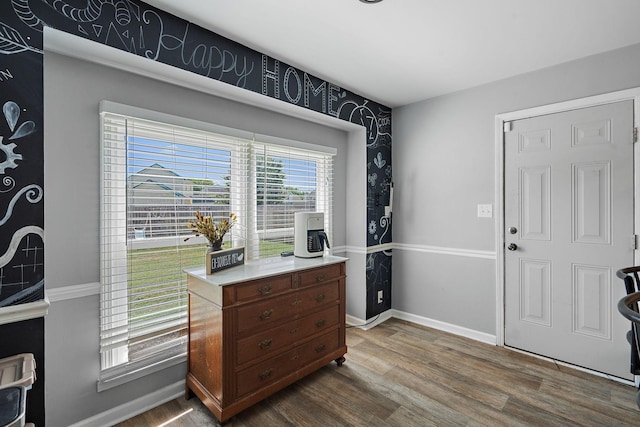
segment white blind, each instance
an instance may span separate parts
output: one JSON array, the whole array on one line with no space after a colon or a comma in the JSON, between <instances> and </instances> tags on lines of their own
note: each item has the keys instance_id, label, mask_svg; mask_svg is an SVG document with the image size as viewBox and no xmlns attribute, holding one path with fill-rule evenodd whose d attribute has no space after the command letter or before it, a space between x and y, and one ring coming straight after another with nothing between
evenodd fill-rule
<instances>
[{"instance_id":1,"label":"white blind","mask_svg":"<svg viewBox=\"0 0 640 427\"><path fill-rule=\"evenodd\" d=\"M101 350L103 371L122 365L136 366L137 360L152 363L172 352L184 352L186 328L186 277L182 270L203 265L204 238L193 238L187 226L197 211L218 220L229 216L233 210L244 211L243 192L246 187L249 141L103 112L102 239ZM226 237L228 247L233 237L243 241L245 228L241 222Z\"/></svg>"},{"instance_id":2,"label":"white blind","mask_svg":"<svg viewBox=\"0 0 640 427\"><path fill-rule=\"evenodd\" d=\"M101 279L101 364L103 377L114 376L152 364L185 352L187 294L185 268L204 267L205 238L195 238L186 225L198 211L217 220L237 214L238 222L225 237L225 247L246 246L247 260L279 255L284 251L293 251L293 213L300 211L325 211L325 227L330 237L332 217L332 155L307 149L279 146L102 111L102 142Z\"/></svg>"},{"instance_id":3,"label":"white blind","mask_svg":"<svg viewBox=\"0 0 640 427\"><path fill-rule=\"evenodd\" d=\"M330 222L332 217L333 157L322 153L270 144L253 143L253 151L256 185L256 233L258 238L253 241L252 252L260 257L278 256L283 252L293 251L294 229L294 212L325 212L325 229L330 230Z\"/></svg>"}]
</instances>

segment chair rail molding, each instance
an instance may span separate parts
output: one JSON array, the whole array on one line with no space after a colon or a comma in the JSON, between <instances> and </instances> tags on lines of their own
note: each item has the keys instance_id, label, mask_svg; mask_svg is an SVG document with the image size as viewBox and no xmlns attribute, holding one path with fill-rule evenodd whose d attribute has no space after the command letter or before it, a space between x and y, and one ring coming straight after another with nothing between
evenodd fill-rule
<instances>
[{"instance_id":1,"label":"chair rail molding","mask_svg":"<svg viewBox=\"0 0 640 427\"><path fill-rule=\"evenodd\" d=\"M13 305L5 307L0 307L0 325L3 325L11 323L43 317L47 316L50 303L46 296L45 299L33 302L16 305Z\"/></svg>"}]
</instances>

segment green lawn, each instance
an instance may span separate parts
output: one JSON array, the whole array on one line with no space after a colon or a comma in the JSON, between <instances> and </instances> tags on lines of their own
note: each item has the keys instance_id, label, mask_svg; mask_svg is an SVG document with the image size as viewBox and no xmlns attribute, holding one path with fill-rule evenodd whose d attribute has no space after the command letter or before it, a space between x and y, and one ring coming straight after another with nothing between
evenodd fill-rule
<instances>
[{"instance_id":1,"label":"green lawn","mask_svg":"<svg viewBox=\"0 0 640 427\"><path fill-rule=\"evenodd\" d=\"M129 323L137 323L160 315L164 316L178 313L186 309L187 302L186 287L186 275L182 270L204 266L206 246L202 245L193 245L186 247L169 247L133 250L129 252L128 266L129 282L128 302L129 308ZM293 251L293 245L277 242L261 241L261 253L273 253L278 254L284 251Z\"/></svg>"}]
</instances>

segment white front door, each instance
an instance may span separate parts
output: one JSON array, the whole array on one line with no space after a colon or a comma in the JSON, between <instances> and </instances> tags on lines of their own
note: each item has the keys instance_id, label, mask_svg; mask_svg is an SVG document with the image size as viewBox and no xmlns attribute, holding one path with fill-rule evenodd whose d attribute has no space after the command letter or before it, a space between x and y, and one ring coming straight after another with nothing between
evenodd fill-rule
<instances>
[{"instance_id":1,"label":"white front door","mask_svg":"<svg viewBox=\"0 0 640 427\"><path fill-rule=\"evenodd\" d=\"M617 312L616 304L625 293L622 281L615 277L615 271L634 264L633 234L634 230L633 194L633 101L608 104L513 121L504 136L505 170L505 345L626 379L633 379L629 371L630 346L625 339L630 323Z\"/></svg>"}]
</instances>

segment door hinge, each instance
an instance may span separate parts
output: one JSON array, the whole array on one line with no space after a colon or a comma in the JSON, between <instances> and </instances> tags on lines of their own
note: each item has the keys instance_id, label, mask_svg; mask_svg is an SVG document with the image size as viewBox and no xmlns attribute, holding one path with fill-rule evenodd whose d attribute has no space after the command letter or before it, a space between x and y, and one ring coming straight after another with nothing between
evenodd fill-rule
<instances>
[{"instance_id":1,"label":"door hinge","mask_svg":"<svg viewBox=\"0 0 640 427\"><path fill-rule=\"evenodd\" d=\"M504 122L503 125L503 130L504 132L508 132L512 131L512 122Z\"/></svg>"},{"instance_id":2,"label":"door hinge","mask_svg":"<svg viewBox=\"0 0 640 427\"><path fill-rule=\"evenodd\" d=\"M633 234L632 237L631 242L633 251L638 249L638 235Z\"/></svg>"},{"instance_id":3,"label":"door hinge","mask_svg":"<svg viewBox=\"0 0 640 427\"><path fill-rule=\"evenodd\" d=\"M636 143L638 140L638 128L636 127L634 127L633 132L633 143Z\"/></svg>"}]
</instances>

